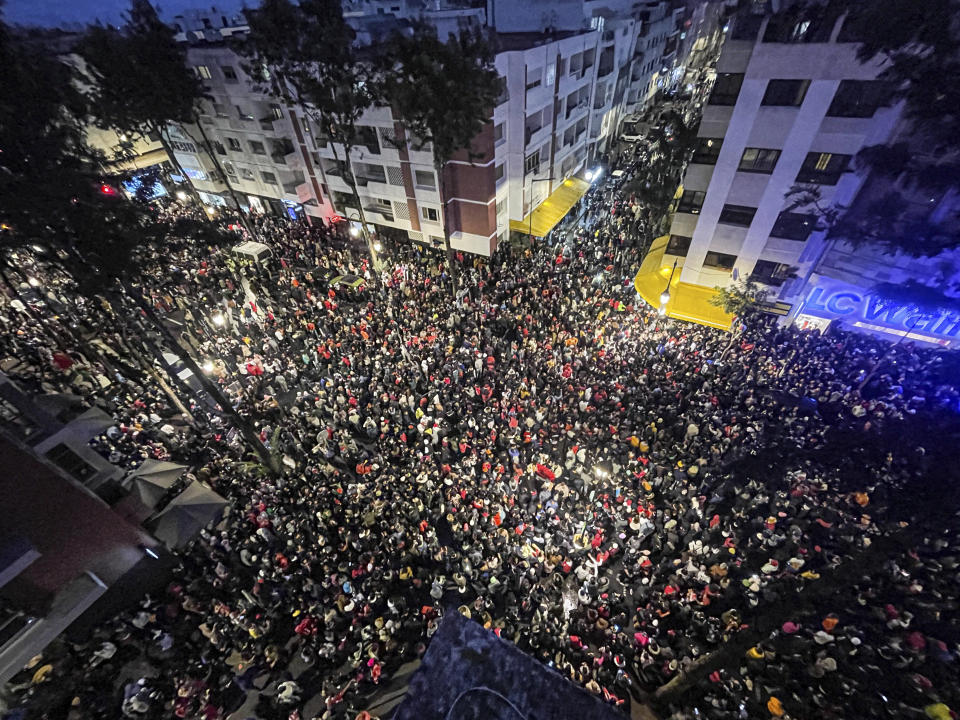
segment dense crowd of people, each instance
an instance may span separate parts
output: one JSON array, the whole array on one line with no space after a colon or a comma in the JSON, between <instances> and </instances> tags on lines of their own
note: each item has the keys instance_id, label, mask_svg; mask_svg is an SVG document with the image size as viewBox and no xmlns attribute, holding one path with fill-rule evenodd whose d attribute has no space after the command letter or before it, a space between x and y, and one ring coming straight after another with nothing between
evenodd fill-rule
<instances>
[{"instance_id":1,"label":"dense crowd of people","mask_svg":"<svg viewBox=\"0 0 960 720\"><path fill-rule=\"evenodd\" d=\"M155 255L138 287L159 317L178 317L179 338L281 461L279 474L258 469L242 437L200 391L185 392L184 408L200 421L199 430L123 349L131 344L109 310L48 285L41 304L2 312L4 355L21 360L10 373L35 392L70 389L111 412L117 423L94 443L113 463L133 469L146 458L178 460L232 503L226 515L187 548L168 590L104 625L86 643L57 643L10 686L8 718L222 718L259 691L254 718L354 718L393 670L422 654L444 615L460 611L626 713L632 700L653 691L745 631L759 613L786 613L777 627L731 663L712 672L698 694L667 707L678 717L948 717L957 706L959 542L954 522L906 539L902 555L871 560L868 548L880 537L916 531L921 504L911 485L950 468L930 467L935 448L907 441L908 432L957 412L959 395L948 353L833 330L822 336L751 315L729 333L663 318L637 298L632 283L648 229L640 207L620 189L650 162L642 150L622 158L623 176L603 180L545 242L505 248L489 259L457 255L457 285L442 253L386 242L381 273L337 229L260 219L255 230L274 256L262 264L241 261L225 247L200 247L188 239ZM790 602L837 568L847 569L846 584L821 612ZM341 274L364 279L362 287L330 282Z\"/></svg>"}]
</instances>

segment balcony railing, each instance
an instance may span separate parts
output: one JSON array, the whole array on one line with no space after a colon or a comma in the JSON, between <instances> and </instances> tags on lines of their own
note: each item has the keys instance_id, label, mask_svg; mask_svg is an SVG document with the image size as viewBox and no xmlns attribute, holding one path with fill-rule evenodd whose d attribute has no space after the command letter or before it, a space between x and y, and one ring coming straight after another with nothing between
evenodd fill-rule
<instances>
[{"instance_id":1,"label":"balcony railing","mask_svg":"<svg viewBox=\"0 0 960 720\"><path fill-rule=\"evenodd\" d=\"M376 214L380 215L389 222L394 222L394 216L392 208L377 206L365 206L363 211L367 214Z\"/></svg>"}]
</instances>

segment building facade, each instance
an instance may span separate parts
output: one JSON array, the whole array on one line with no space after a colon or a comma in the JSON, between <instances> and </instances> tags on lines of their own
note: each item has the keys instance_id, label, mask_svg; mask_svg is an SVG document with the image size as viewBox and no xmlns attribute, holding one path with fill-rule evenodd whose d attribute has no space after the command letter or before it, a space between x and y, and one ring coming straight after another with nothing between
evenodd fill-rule
<instances>
[{"instance_id":1,"label":"building facade","mask_svg":"<svg viewBox=\"0 0 960 720\"><path fill-rule=\"evenodd\" d=\"M471 154L461 153L443 169L444 198L429 149L404 136L401 124L386 107L371 108L358 120L362 141L349 158L354 176L359 180L360 209L337 167L345 149L335 146L298 108L290 107L258 89L226 41L245 32L243 17L212 10L180 14L173 19L181 41L189 44L188 63L204 82L210 101L205 103L200 127L172 128L171 137L176 160L209 207L235 205L258 212L329 220L337 216L357 221L361 215L378 229L433 246L441 246L445 220L453 249L489 256L509 234L511 221L516 229L568 179L583 175L610 150L625 114L642 109L657 91L683 78L677 71L685 7L665 2L600 4L591 0L526 5L490 0L486 8L444 2L425 10L400 1L374 0L344 4L344 13L362 41L372 41L422 15L442 32L484 26L495 35L495 66L505 86L490 123L474 141Z\"/></svg>"},{"instance_id":2,"label":"building facade","mask_svg":"<svg viewBox=\"0 0 960 720\"><path fill-rule=\"evenodd\" d=\"M746 15L734 18L718 61L713 89L704 108L697 146L683 180L664 260L678 260L681 281L702 286L726 286L738 278L752 277L789 297L792 288L785 283L790 275L805 275L819 256L824 233L817 231L817 215L810 205L793 206L791 190L798 187L818 192L820 206L849 205L865 179L854 170L853 158L863 146L884 142L895 129L900 108L885 105L880 63L861 64L856 58L857 44L843 41L841 19L819 26L786 26L769 17Z\"/></svg>"}]
</instances>

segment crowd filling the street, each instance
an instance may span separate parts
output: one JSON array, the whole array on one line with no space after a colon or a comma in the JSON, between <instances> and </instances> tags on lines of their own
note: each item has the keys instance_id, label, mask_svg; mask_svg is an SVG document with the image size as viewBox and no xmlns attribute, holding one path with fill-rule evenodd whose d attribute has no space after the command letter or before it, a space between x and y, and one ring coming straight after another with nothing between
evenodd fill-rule
<instances>
[{"instance_id":1,"label":"crowd filling the street","mask_svg":"<svg viewBox=\"0 0 960 720\"><path fill-rule=\"evenodd\" d=\"M460 612L626 714L632 703L651 701L666 718L952 718L958 698L960 543L949 451L960 410L956 362L950 352L833 329L805 332L758 311L742 315L727 332L665 318L638 297L631 283L655 224L623 186L643 179L652 159L642 145L623 153L549 237L502 247L490 258L455 254L456 282L444 252L382 238L379 270L342 226L251 217L249 222L272 256L256 263L187 236L154 254L128 298L142 295L144 307L85 300L40 256L24 270L39 282L34 303L2 302L2 355L19 359L12 378L30 392L70 392L113 415L114 423L93 444L111 462L131 472L147 459L176 461L231 502L224 516L181 552L170 585L94 631L86 641L57 640L9 684L5 718L272 718L362 718L370 700L400 666L420 658L445 615ZM172 327L180 348L161 335L154 341L171 353L189 352L278 460L279 472L263 467L237 429L202 390L184 393L183 408L125 357L127 328L146 321L145 308ZM733 649L678 697L669 686ZM160 215L201 213L184 202L157 205ZM338 275L363 281L331 283Z\"/></svg>"}]
</instances>

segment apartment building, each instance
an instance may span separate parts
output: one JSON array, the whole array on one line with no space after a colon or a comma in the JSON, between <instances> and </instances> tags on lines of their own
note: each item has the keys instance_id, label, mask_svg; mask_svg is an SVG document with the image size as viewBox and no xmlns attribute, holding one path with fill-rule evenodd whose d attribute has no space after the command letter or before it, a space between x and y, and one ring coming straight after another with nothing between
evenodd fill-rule
<instances>
[{"instance_id":1,"label":"apartment building","mask_svg":"<svg viewBox=\"0 0 960 720\"><path fill-rule=\"evenodd\" d=\"M817 259L822 238L812 206L791 207L786 194L797 185L819 190L822 206L850 204L865 179L855 171L852 159L863 146L884 142L895 128L900 108L887 106L885 86L878 78L880 63L861 64L855 57L857 45L844 36L842 18L826 18L819 22L746 14L733 18L717 65L714 85L704 110L696 149L685 176L663 257L664 266L677 262L679 282L702 287L726 286L738 278L753 277L789 299L788 276L806 276Z\"/></svg>"},{"instance_id":2,"label":"apartment building","mask_svg":"<svg viewBox=\"0 0 960 720\"><path fill-rule=\"evenodd\" d=\"M361 214L380 231L434 246L441 246L445 216L454 249L489 256L512 230L545 235L550 223L532 214L549 198L552 218L586 191L585 175L611 147L623 115L642 107L660 89L682 77L676 68L684 8L667 2L630 3L589 0L520 4L489 0L486 8L446 1L426 7L404 1L362 0L346 3L343 11L363 42L371 42L414 17L425 17L443 32L485 26L495 33L496 66L505 87L488 126L474 141L471 154L454 158L443 171L447 198L441 198L430 148L403 136L402 126L388 108L372 108L359 119L361 141L349 159L359 184L360 208L340 173L337 160L344 156L302 112L262 92L244 70L244 62L230 48L227 40L246 31L243 17L213 8L182 13L172 18L179 40L189 44L188 63L204 82L210 101L204 102L200 127L171 127L171 148L184 172L210 208L235 204L257 212L310 218L359 220Z\"/></svg>"},{"instance_id":3,"label":"apartment building","mask_svg":"<svg viewBox=\"0 0 960 720\"><path fill-rule=\"evenodd\" d=\"M131 524L79 483L84 468L94 471L79 455L68 450L62 440L45 455L47 462L39 460L40 449L27 450L27 441L41 438L57 424L55 417L37 406L31 416L22 415L4 392L0 422L0 460L6 470L0 484L6 506L4 522L0 528L0 685L6 683L55 638L85 614L92 619L100 614L97 602L108 602L133 584L148 589L163 586L167 557L150 535ZM50 424L37 417L45 412Z\"/></svg>"}]
</instances>

